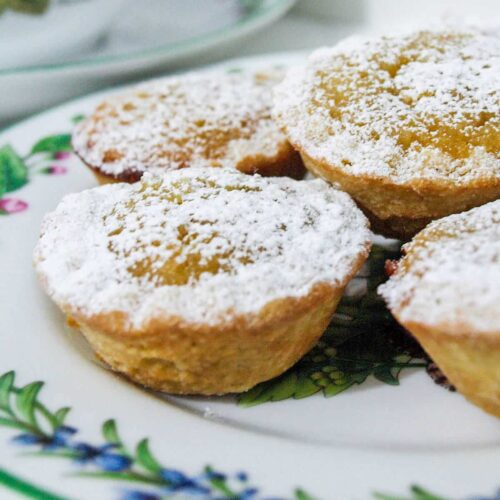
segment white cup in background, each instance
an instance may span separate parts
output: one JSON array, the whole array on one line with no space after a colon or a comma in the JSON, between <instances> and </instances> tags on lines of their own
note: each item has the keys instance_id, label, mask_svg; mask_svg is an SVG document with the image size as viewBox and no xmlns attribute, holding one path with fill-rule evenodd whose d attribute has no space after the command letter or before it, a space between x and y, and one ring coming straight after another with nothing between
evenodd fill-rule
<instances>
[{"instance_id":1,"label":"white cup in background","mask_svg":"<svg viewBox=\"0 0 500 500\"><path fill-rule=\"evenodd\" d=\"M60 62L61 58L77 53L92 44L103 34L119 11L123 0L39 0L39 12L18 11L7 8L0 12L0 69L18 67L55 62ZM32 0L30 4L35 4L35 11L37 2Z\"/></svg>"}]
</instances>

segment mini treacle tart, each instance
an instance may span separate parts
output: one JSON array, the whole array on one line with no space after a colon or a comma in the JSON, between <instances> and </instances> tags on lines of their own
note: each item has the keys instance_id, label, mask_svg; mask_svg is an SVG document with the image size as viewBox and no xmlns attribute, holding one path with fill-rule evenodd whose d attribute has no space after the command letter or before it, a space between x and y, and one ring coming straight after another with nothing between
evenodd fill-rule
<instances>
[{"instance_id":1,"label":"mini treacle tart","mask_svg":"<svg viewBox=\"0 0 500 500\"><path fill-rule=\"evenodd\" d=\"M274 115L290 141L300 152L307 168L351 194L370 219L374 231L387 236L408 239L434 219L472 208L500 198L500 38L473 31L419 31L405 35L369 39L352 38L333 48L318 50L311 55L306 65L291 70L276 89Z\"/></svg>"},{"instance_id":2,"label":"mini treacle tart","mask_svg":"<svg viewBox=\"0 0 500 500\"><path fill-rule=\"evenodd\" d=\"M452 215L432 223L415 237L412 242L404 246L405 254L388 282L380 287L380 291L397 320L414 335L456 388L471 401L490 413L500 417L500 199L461 214Z\"/></svg>"},{"instance_id":3,"label":"mini treacle tart","mask_svg":"<svg viewBox=\"0 0 500 500\"><path fill-rule=\"evenodd\" d=\"M367 257L370 245L368 222L349 196L320 179L308 182L282 177L269 178L242 174L234 169L193 167L158 176L146 173L137 184L116 183L65 196L55 211L45 217L34 258L38 275L48 294L81 330L98 355L113 369L148 387L173 393L216 394L243 391L286 370L310 349L325 330L347 283L356 273Z\"/></svg>"},{"instance_id":4,"label":"mini treacle tart","mask_svg":"<svg viewBox=\"0 0 500 500\"><path fill-rule=\"evenodd\" d=\"M240 72L212 71L162 79L147 83L107 99L99 105L92 115L77 125L73 134L73 146L76 153L93 171L100 183L118 181L135 182L146 172L158 174L190 166L193 162L200 166L218 166L236 169L249 174L258 173L265 176L286 176L301 178L305 170L299 154L290 145L271 117L272 89L282 78L284 72L276 70L251 71L245 70Z\"/></svg>"}]
</instances>

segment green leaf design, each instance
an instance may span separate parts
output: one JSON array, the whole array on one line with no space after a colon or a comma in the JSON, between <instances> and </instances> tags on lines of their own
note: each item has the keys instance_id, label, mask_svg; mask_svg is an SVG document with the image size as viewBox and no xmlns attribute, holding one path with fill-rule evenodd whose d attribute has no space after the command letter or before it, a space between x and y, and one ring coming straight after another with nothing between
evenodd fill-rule
<instances>
[{"instance_id":1,"label":"green leaf design","mask_svg":"<svg viewBox=\"0 0 500 500\"><path fill-rule=\"evenodd\" d=\"M376 500L412 500L407 497L405 497L390 495L377 492L373 494L373 498Z\"/></svg>"},{"instance_id":2,"label":"green leaf design","mask_svg":"<svg viewBox=\"0 0 500 500\"><path fill-rule=\"evenodd\" d=\"M76 114L78 115L74 115L71 119L71 122L74 124L76 124L85 119L85 115L81 114Z\"/></svg>"},{"instance_id":3,"label":"green leaf design","mask_svg":"<svg viewBox=\"0 0 500 500\"><path fill-rule=\"evenodd\" d=\"M385 260L397 257L400 250L375 246L363 272L355 278L350 286L350 292L344 296L329 326L323 336L314 348L286 373L272 380L260 384L237 398L240 405L248 407L271 401L278 401L289 398L299 399L308 397L321 391L325 397L335 396L358 384L362 384L371 376L386 384L399 386L399 377L401 370L405 368L426 366L428 360L419 346L396 322L375 290L386 278L384 267Z\"/></svg>"},{"instance_id":4,"label":"green leaf design","mask_svg":"<svg viewBox=\"0 0 500 500\"><path fill-rule=\"evenodd\" d=\"M125 448L121 439L118 432L116 422L114 419L109 419L103 423L102 428L102 434L104 438L108 443L116 445L116 451L126 456L129 456L129 454Z\"/></svg>"},{"instance_id":5,"label":"green leaf design","mask_svg":"<svg viewBox=\"0 0 500 500\"><path fill-rule=\"evenodd\" d=\"M17 12L28 14L36 15L43 14L47 9L49 5L49 0L8 0L7 7Z\"/></svg>"},{"instance_id":6,"label":"green leaf design","mask_svg":"<svg viewBox=\"0 0 500 500\"><path fill-rule=\"evenodd\" d=\"M447 500L446 498L439 496L436 495L428 491L417 485L412 485L411 488L412 495L414 496L415 500Z\"/></svg>"},{"instance_id":7,"label":"green leaf design","mask_svg":"<svg viewBox=\"0 0 500 500\"><path fill-rule=\"evenodd\" d=\"M273 383L266 387L265 383L261 384L240 396L239 403L244 406L248 407L270 401L279 401L290 398L295 395L297 389L298 377L296 373L288 372L276 378Z\"/></svg>"},{"instance_id":8,"label":"green leaf design","mask_svg":"<svg viewBox=\"0 0 500 500\"><path fill-rule=\"evenodd\" d=\"M16 405L19 412L25 421L36 428L38 427L35 415L37 396L43 386L43 382L33 382L20 389L16 396Z\"/></svg>"},{"instance_id":9,"label":"green leaf design","mask_svg":"<svg viewBox=\"0 0 500 500\"><path fill-rule=\"evenodd\" d=\"M31 154L42 153L53 153L60 152L71 151L71 134L59 134L45 137L39 141L32 147Z\"/></svg>"},{"instance_id":10,"label":"green leaf design","mask_svg":"<svg viewBox=\"0 0 500 500\"><path fill-rule=\"evenodd\" d=\"M28 181L28 170L23 160L10 145L4 145L0 150L0 197L7 192L13 191L18 189L25 185Z\"/></svg>"},{"instance_id":11,"label":"green leaf design","mask_svg":"<svg viewBox=\"0 0 500 500\"><path fill-rule=\"evenodd\" d=\"M317 393L321 390L314 382L311 378L306 376L302 374L298 378L297 383L295 388L294 397L296 399L300 399L305 398Z\"/></svg>"},{"instance_id":12,"label":"green leaf design","mask_svg":"<svg viewBox=\"0 0 500 500\"><path fill-rule=\"evenodd\" d=\"M67 416L71 409L70 407L63 407L55 412L54 417L53 415L54 420L54 424L56 428L62 426L64 423Z\"/></svg>"},{"instance_id":13,"label":"green leaf design","mask_svg":"<svg viewBox=\"0 0 500 500\"><path fill-rule=\"evenodd\" d=\"M315 500L314 498L302 489L299 489L295 490L295 500Z\"/></svg>"},{"instance_id":14,"label":"green leaf design","mask_svg":"<svg viewBox=\"0 0 500 500\"><path fill-rule=\"evenodd\" d=\"M398 375L400 371L399 369L395 371L389 366L384 366L374 369L373 374L376 379L387 384L392 385L399 385Z\"/></svg>"},{"instance_id":15,"label":"green leaf design","mask_svg":"<svg viewBox=\"0 0 500 500\"><path fill-rule=\"evenodd\" d=\"M156 474L160 472L162 468L159 462L155 458L152 454L149 448L149 439L144 439L137 445L136 452L136 462L140 465L146 470L154 474Z\"/></svg>"},{"instance_id":16,"label":"green leaf design","mask_svg":"<svg viewBox=\"0 0 500 500\"><path fill-rule=\"evenodd\" d=\"M331 397L336 395L346 390L356 383L353 381L346 381L340 384L330 384L326 386L323 390L323 393L325 397Z\"/></svg>"},{"instance_id":17,"label":"green leaf design","mask_svg":"<svg viewBox=\"0 0 500 500\"><path fill-rule=\"evenodd\" d=\"M248 407L254 406L268 401L263 398L259 398L264 391L264 384L260 384L246 392L239 395L238 398L238 402L241 406Z\"/></svg>"},{"instance_id":18,"label":"green leaf design","mask_svg":"<svg viewBox=\"0 0 500 500\"><path fill-rule=\"evenodd\" d=\"M222 493L225 498L233 499L231 498L238 498L233 491L228 487L224 478L214 476L216 477L212 477L209 481L211 486L218 492ZM206 465L204 472L208 475L213 475L214 471L212 467Z\"/></svg>"},{"instance_id":19,"label":"green leaf design","mask_svg":"<svg viewBox=\"0 0 500 500\"><path fill-rule=\"evenodd\" d=\"M12 371L6 373L0 377L0 410L3 410L7 412L11 412L10 401L10 395L13 385L15 377L15 373Z\"/></svg>"},{"instance_id":20,"label":"green leaf design","mask_svg":"<svg viewBox=\"0 0 500 500\"><path fill-rule=\"evenodd\" d=\"M410 496L397 496L385 494L377 492L373 494L373 498L377 500L450 500L444 497L436 495L428 491L417 485L413 485L410 489Z\"/></svg>"},{"instance_id":21,"label":"green leaf design","mask_svg":"<svg viewBox=\"0 0 500 500\"><path fill-rule=\"evenodd\" d=\"M121 444L122 442L119 436L117 429L116 422L113 418L104 422L102 426L102 434L104 438L108 443L113 444Z\"/></svg>"}]
</instances>

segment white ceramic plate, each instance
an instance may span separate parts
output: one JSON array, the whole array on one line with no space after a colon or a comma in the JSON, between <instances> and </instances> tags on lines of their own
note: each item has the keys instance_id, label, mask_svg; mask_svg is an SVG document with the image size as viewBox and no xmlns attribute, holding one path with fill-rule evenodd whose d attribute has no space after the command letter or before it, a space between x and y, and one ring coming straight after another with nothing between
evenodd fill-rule
<instances>
[{"instance_id":1,"label":"white ceramic plate","mask_svg":"<svg viewBox=\"0 0 500 500\"><path fill-rule=\"evenodd\" d=\"M106 38L77 57L63 59L57 58L55 63L49 64L0 68L0 93L2 100L0 111L0 123L48 107L69 98L85 94L93 90L130 79L147 72L152 75L165 70L190 65L222 57L228 51L244 41L246 37L270 24L286 13L297 0L142 0L127 0ZM80 22L92 23L92 19L84 19Z\"/></svg>"},{"instance_id":2,"label":"white ceramic plate","mask_svg":"<svg viewBox=\"0 0 500 500\"><path fill-rule=\"evenodd\" d=\"M64 194L97 185L91 174L67 150L72 120L89 113L104 95L100 93L78 100L28 120L0 134L0 180L3 191L0 202L0 277L0 484L0 499L23 494L37 498L121 498L141 500L164 498L175 493L180 498L234 498L357 499L390 498L424 500L488 498L497 500L500 481L500 422L465 401L461 396L436 385L421 366L427 362L408 344L377 300L374 288L381 279L384 257L392 255L390 250L376 250L369 265L353 283L322 343L286 375L247 394L239 404L235 398L187 398L163 396L148 392L111 373L95 362L80 334L66 327L64 317L39 288L30 260L43 214L53 209ZM228 62L222 69L235 71L244 66L291 64L298 58L278 57Z\"/></svg>"}]
</instances>

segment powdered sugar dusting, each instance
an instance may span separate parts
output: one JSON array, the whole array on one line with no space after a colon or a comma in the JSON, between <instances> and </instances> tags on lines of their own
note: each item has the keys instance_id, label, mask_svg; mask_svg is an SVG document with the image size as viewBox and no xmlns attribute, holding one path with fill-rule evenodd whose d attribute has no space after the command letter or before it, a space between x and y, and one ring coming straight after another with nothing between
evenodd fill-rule
<instances>
[{"instance_id":1,"label":"powdered sugar dusting","mask_svg":"<svg viewBox=\"0 0 500 500\"><path fill-rule=\"evenodd\" d=\"M500 180L499 144L500 140L500 38L473 31L444 30L419 32L397 37L384 37L372 39L352 38L333 48L319 49L311 55L307 64L291 70L275 91L275 116L292 143L315 159L343 169L355 175L365 175L379 178L390 177L392 182L405 183L415 178L437 179L462 184L478 177Z\"/></svg>"},{"instance_id":2,"label":"powdered sugar dusting","mask_svg":"<svg viewBox=\"0 0 500 500\"><path fill-rule=\"evenodd\" d=\"M414 321L433 326L441 324L460 325L462 329L470 328L470 331L500 333L500 199L464 213L450 216L432 223L405 247L407 254L400 263L398 270L379 290L391 309L395 311L402 321Z\"/></svg>"},{"instance_id":3,"label":"powdered sugar dusting","mask_svg":"<svg viewBox=\"0 0 500 500\"><path fill-rule=\"evenodd\" d=\"M289 143L271 118L272 88L284 75L278 70L254 71L246 70L236 73L219 72L193 73L182 76L163 79L142 85L122 95L110 98L99 106L92 116L77 125L73 137L73 145L76 151L87 164L115 177L132 173L139 174L145 171L157 173L189 166L194 160L201 166L219 166L233 168L254 155L272 158Z\"/></svg>"},{"instance_id":4,"label":"powdered sugar dusting","mask_svg":"<svg viewBox=\"0 0 500 500\"><path fill-rule=\"evenodd\" d=\"M349 197L321 180L301 182L286 178L264 178L222 169L193 168L172 172L162 177L145 174L139 183L109 185L66 196L54 212L45 217L42 227L42 235L35 251L36 268L50 296L65 310L80 310L89 315L116 310L129 312L132 325L138 326L155 315L179 315L188 321L215 323L222 318L257 311L273 299L306 295L315 284L322 282L333 284L343 283L360 255L367 254L370 238L366 220Z\"/></svg>"}]
</instances>

